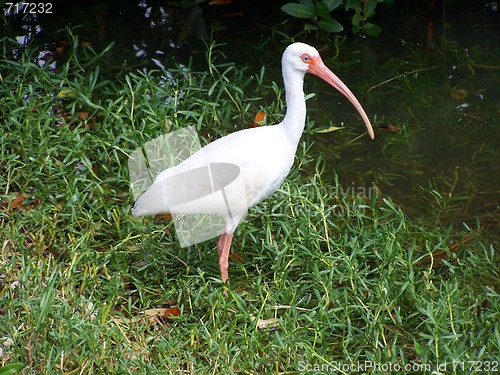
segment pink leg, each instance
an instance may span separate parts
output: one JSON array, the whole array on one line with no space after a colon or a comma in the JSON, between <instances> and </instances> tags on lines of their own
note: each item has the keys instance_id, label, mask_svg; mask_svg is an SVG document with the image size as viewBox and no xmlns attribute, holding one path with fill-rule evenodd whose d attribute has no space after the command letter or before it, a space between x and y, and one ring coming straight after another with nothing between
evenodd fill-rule
<instances>
[{"instance_id":1,"label":"pink leg","mask_svg":"<svg viewBox=\"0 0 500 375\"><path fill-rule=\"evenodd\" d=\"M219 264L221 276L221 280L225 283L228 279L228 258L230 250L232 238L233 238L233 234L229 234L225 232L223 232L218 242L217 246L218 250Z\"/></svg>"}]
</instances>

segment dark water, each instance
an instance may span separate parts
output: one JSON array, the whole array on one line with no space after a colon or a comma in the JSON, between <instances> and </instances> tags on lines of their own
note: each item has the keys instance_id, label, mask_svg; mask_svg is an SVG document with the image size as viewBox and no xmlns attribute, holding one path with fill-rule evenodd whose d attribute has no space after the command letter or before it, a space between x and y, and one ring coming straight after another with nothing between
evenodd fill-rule
<instances>
[{"instance_id":1,"label":"dark water","mask_svg":"<svg viewBox=\"0 0 500 375\"><path fill-rule=\"evenodd\" d=\"M338 57L335 45L310 33L296 38L321 48L323 59L356 94L371 118L375 118L375 141L365 136L358 138L365 130L356 112L347 101L313 76L306 79L306 91L319 94L308 101L309 117L316 125L308 128L305 137L316 142L313 151L325 160L326 178L333 180L336 172L346 188L357 190L375 186L381 196L392 197L410 216L423 217L438 225L467 223L471 226L478 215L486 226L498 230L500 213L500 88L500 14L496 2L453 2L437 8L431 35L422 9L417 9L416 2L399 1L391 9L381 5L376 20L384 30L377 39L349 35L346 40L337 39L340 45ZM206 47L201 38L213 38L229 60L256 72L266 65L266 80L281 82L279 62L282 51L290 41L289 35L300 34L301 24L287 19L280 9L280 2L237 2L220 7L206 5L191 8L170 7L168 3L142 0L138 2L89 2L75 3L53 2L53 14L9 15L9 26L3 28L22 45L34 43L53 49L65 34L57 31L71 25L81 41L91 44L97 51L113 41L116 60L126 59L130 66L170 67L177 63L186 64L191 58L193 69L206 69L204 54ZM343 130L317 134L315 129L343 125ZM345 25L349 26L347 15L339 15Z\"/></svg>"}]
</instances>

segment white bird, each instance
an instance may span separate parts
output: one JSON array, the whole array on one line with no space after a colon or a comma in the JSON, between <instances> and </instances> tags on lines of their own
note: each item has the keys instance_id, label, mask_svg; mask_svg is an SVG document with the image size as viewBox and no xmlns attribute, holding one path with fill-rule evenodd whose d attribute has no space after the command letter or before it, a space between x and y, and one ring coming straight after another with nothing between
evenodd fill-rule
<instances>
[{"instance_id":1,"label":"white bird","mask_svg":"<svg viewBox=\"0 0 500 375\"><path fill-rule=\"evenodd\" d=\"M151 215L161 213L183 213L216 214L225 218L225 228L217 244L221 279L225 283L228 279L228 257L234 231L249 208L264 200L276 191L289 173L294 161L296 150L305 125L306 113L306 104L303 89L304 77L306 73L311 73L319 77L342 93L357 109L365 123L369 135L373 140L374 134L370 121L360 103L346 85L329 69L325 65L316 49L304 43L293 43L285 49L282 59L282 72L285 88L287 109L283 121L279 124L246 129L232 133L214 141L196 152L179 164L163 171L157 176L154 182L136 201L133 208L133 216ZM238 176L240 183L239 187L226 189L223 199L206 198L214 191L226 186ZM191 204L182 204L194 197L206 197ZM200 178L209 173L212 179ZM218 186L214 187L214 180L219 180Z\"/></svg>"}]
</instances>

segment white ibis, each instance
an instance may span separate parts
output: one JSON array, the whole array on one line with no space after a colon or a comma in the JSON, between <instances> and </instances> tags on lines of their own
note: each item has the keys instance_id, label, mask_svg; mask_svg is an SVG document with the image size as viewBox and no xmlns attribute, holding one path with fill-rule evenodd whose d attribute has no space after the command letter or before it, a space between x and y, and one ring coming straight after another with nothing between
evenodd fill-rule
<instances>
[{"instance_id":1,"label":"white ibis","mask_svg":"<svg viewBox=\"0 0 500 375\"><path fill-rule=\"evenodd\" d=\"M282 59L282 72L285 88L287 108L283 121L276 125L251 128L235 132L221 138L207 145L176 166L166 169L157 176L153 184L137 199L133 208L134 217L162 213L185 213L216 214L225 218L225 228L217 244L221 279L225 283L228 278L228 257L235 229L249 208L266 199L280 187L292 167L296 150L305 125L306 105L303 89L303 81L306 73L311 73L319 77L342 93L357 109L365 123L369 135L373 140L374 134L370 121L360 103L346 85L329 69L325 65L316 49L304 43L293 43L285 49ZM175 210L168 202L173 200L161 196L167 191L171 194L196 194L205 187L200 185L211 184L213 190L213 182L196 178L202 175L190 172L205 170L207 165L218 166L234 166L241 179L244 189L242 196L238 196L238 190L229 191L223 200L202 200L193 205L177 205ZM171 187L167 186L172 177L182 175L182 186ZM228 212L227 198L234 201L245 201L244 204L236 205ZM233 180L223 174L233 174L234 168L221 172L221 180Z\"/></svg>"}]
</instances>

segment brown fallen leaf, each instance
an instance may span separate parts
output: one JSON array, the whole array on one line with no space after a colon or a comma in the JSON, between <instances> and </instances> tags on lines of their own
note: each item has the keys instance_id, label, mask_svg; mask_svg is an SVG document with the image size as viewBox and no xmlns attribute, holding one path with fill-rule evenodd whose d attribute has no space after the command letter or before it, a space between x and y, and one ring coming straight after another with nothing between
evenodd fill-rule
<instances>
[{"instance_id":1,"label":"brown fallen leaf","mask_svg":"<svg viewBox=\"0 0 500 375\"><path fill-rule=\"evenodd\" d=\"M172 321L174 316L180 316L180 309L177 307L167 307L165 308L156 308L148 309L138 313L137 315L131 318L121 317L112 317L113 321L119 325L128 324L134 324L139 322L144 323L148 323L151 325L164 324L168 321Z\"/></svg>"},{"instance_id":2,"label":"brown fallen leaf","mask_svg":"<svg viewBox=\"0 0 500 375\"><path fill-rule=\"evenodd\" d=\"M233 262L237 261L243 263L244 261L243 257L236 252L234 252L229 254L229 259Z\"/></svg>"},{"instance_id":3,"label":"brown fallen leaf","mask_svg":"<svg viewBox=\"0 0 500 375\"><path fill-rule=\"evenodd\" d=\"M400 127L396 126L397 125L392 125L388 124L390 125L382 125L378 126L378 129L391 131L394 132L399 132L401 130Z\"/></svg>"},{"instance_id":4,"label":"brown fallen leaf","mask_svg":"<svg viewBox=\"0 0 500 375\"><path fill-rule=\"evenodd\" d=\"M164 313L164 317L168 319L173 319L174 316L180 316L180 309L177 307L168 307L170 308L166 308Z\"/></svg>"},{"instance_id":5,"label":"brown fallen leaf","mask_svg":"<svg viewBox=\"0 0 500 375\"><path fill-rule=\"evenodd\" d=\"M155 218L166 221L168 221L172 220L172 215L168 213L166 214L159 214L155 215Z\"/></svg>"},{"instance_id":6,"label":"brown fallen leaf","mask_svg":"<svg viewBox=\"0 0 500 375\"><path fill-rule=\"evenodd\" d=\"M24 207L23 206L23 201L29 196L25 193L20 194L18 193L14 193L17 195L10 203L10 209L15 209Z\"/></svg>"},{"instance_id":7,"label":"brown fallen leaf","mask_svg":"<svg viewBox=\"0 0 500 375\"><path fill-rule=\"evenodd\" d=\"M258 111L256 115L253 123L250 127L251 128L253 128L264 125L265 123L266 117L266 113L262 111Z\"/></svg>"},{"instance_id":8,"label":"brown fallen leaf","mask_svg":"<svg viewBox=\"0 0 500 375\"><path fill-rule=\"evenodd\" d=\"M12 199L7 198L2 201L2 208L6 209L11 211L20 209L25 211L29 211L31 209L36 207L40 203L39 199L33 199L30 203L30 197L27 193L23 193L15 192Z\"/></svg>"},{"instance_id":9,"label":"brown fallen leaf","mask_svg":"<svg viewBox=\"0 0 500 375\"><path fill-rule=\"evenodd\" d=\"M171 320L175 316L180 316L180 309L177 307L169 307L167 308L155 308L146 310L143 312L151 325L154 325L161 322L162 319Z\"/></svg>"},{"instance_id":10,"label":"brown fallen leaf","mask_svg":"<svg viewBox=\"0 0 500 375\"><path fill-rule=\"evenodd\" d=\"M433 269L440 265L443 259L452 260L447 255L448 252L445 250L441 250L434 253L428 255L422 258L414 264L420 266L427 264L432 264ZM448 246L448 251L456 254L460 247L471 240L472 238L471 236L467 236L460 242L456 242Z\"/></svg>"}]
</instances>

